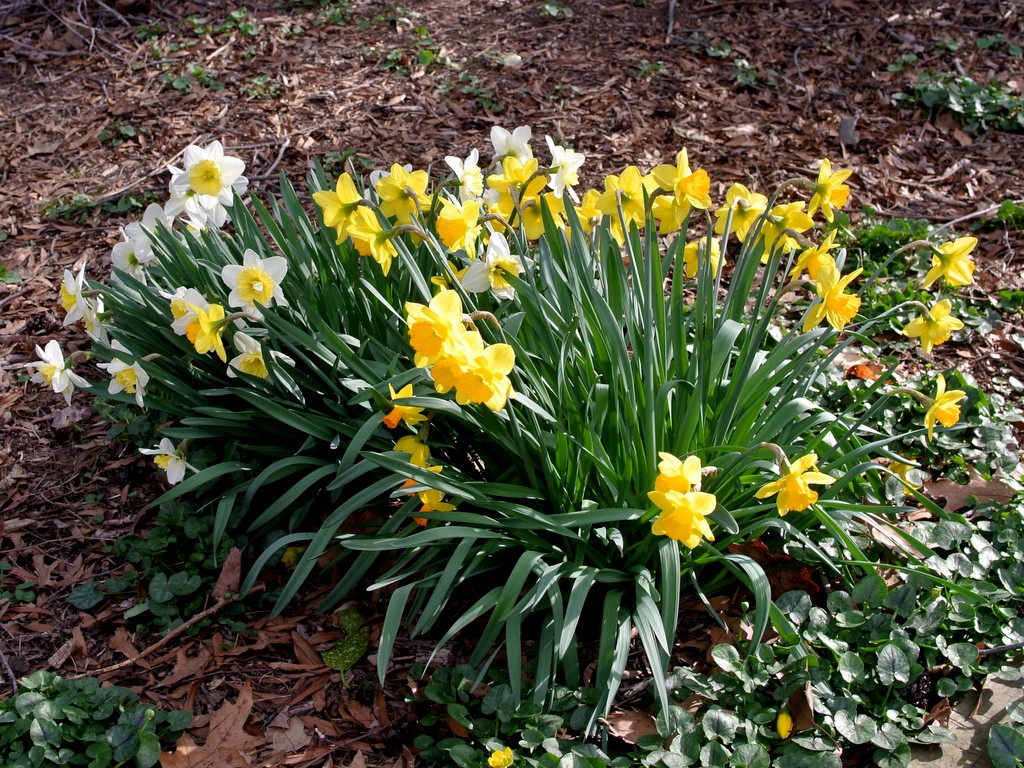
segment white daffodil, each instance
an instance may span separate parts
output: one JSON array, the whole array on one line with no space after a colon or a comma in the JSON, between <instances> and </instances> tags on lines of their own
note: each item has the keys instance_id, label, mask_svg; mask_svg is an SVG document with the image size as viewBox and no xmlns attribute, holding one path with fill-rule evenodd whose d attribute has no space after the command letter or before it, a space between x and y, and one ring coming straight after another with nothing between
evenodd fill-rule
<instances>
[{"instance_id":1,"label":"white daffodil","mask_svg":"<svg viewBox=\"0 0 1024 768\"><path fill-rule=\"evenodd\" d=\"M465 202L469 200L479 200L484 191L484 178L483 173L478 163L479 159L479 151L474 148L464 160L454 156L447 156L444 161L454 172L460 184L459 191L460 202Z\"/></svg>"},{"instance_id":2,"label":"white daffodil","mask_svg":"<svg viewBox=\"0 0 1024 768\"><path fill-rule=\"evenodd\" d=\"M243 333L239 332L234 335L233 342L240 353L228 361L227 376L237 378L236 370L254 377L264 379L268 377L269 372L264 359L261 346L257 340ZM271 351L271 355L275 361L292 366L296 363L293 359L281 352Z\"/></svg>"},{"instance_id":3,"label":"white daffodil","mask_svg":"<svg viewBox=\"0 0 1024 768\"><path fill-rule=\"evenodd\" d=\"M87 301L82 293L85 286L85 264L83 263L76 278L70 270L65 269L63 278L60 288L60 302L66 313L63 325L66 327L84 318L88 308Z\"/></svg>"},{"instance_id":4,"label":"white daffodil","mask_svg":"<svg viewBox=\"0 0 1024 768\"><path fill-rule=\"evenodd\" d=\"M228 299L228 305L232 307L253 307L257 304L268 307L273 303L280 305L287 305L280 285L289 269L285 257L275 256L264 259L251 249L244 251L242 265L233 264L224 266L221 273L222 279L231 290Z\"/></svg>"},{"instance_id":5,"label":"white daffodil","mask_svg":"<svg viewBox=\"0 0 1024 768\"><path fill-rule=\"evenodd\" d=\"M104 306L101 298L97 296L91 299L85 299L85 312L82 319L84 327L88 336L93 340L106 345L110 342L106 326L103 321L102 317L104 310Z\"/></svg>"},{"instance_id":6,"label":"white daffodil","mask_svg":"<svg viewBox=\"0 0 1024 768\"><path fill-rule=\"evenodd\" d=\"M522 164L534 156L530 144L532 137L532 130L530 126L519 126L510 133L508 130L494 125L491 130L490 136L495 155L498 160L510 155L515 156Z\"/></svg>"},{"instance_id":7,"label":"white daffodil","mask_svg":"<svg viewBox=\"0 0 1024 768\"><path fill-rule=\"evenodd\" d=\"M105 370L112 377L108 386L108 393L115 394L126 392L135 396L136 403L140 408L144 406L144 391L150 377L138 362L130 363L124 361L115 356L109 363L97 363L98 367ZM131 355L131 351L115 339L110 346L113 350Z\"/></svg>"},{"instance_id":8,"label":"white daffodil","mask_svg":"<svg viewBox=\"0 0 1024 768\"><path fill-rule=\"evenodd\" d=\"M161 225L171 229L173 220L160 205L153 203L148 206L141 222L133 222L123 228L123 241L113 246L111 257L113 266L119 271L131 275L141 281L145 281L145 268L156 260L150 236L156 232Z\"/></svg>"},{"instance_id":9,"label":"white daffodil","mask_svg":"<svg viewBox=\"0 0 1024 768\"><path fill-rule=\"evenodd\" d=\"M205 147L191 145L184 151L183 168L167 166L172 175L169 186L170 200L165 209L167 215L175 217L184 212L192 219L204 220L218 229L230 218L224 208L232 206L235 193L244 194L249 182L243 174L246 165L238 158L225 155L220 141L214 141Z\"/></svg>"},{"instance_id":10,"label":"white daffodil","mask_svg":"<svg viewBox=\"0 0 1024 768\"><path fill-rule=\"evenodd\" d=\"M160 293L161 296L169 301L169 307L174 319L171 326L173 331L179 335L188 335L188 327L197 321L195 307L205 311L209 309L209 303L203 295L196 289L183 287L178 287L174 294Z\"/></svg>"},{"instance_id":11,"label":"white daffodil","mask_svg":"<svg viewBox=\"0 0 1024 768\"><path fill-rule=\"evenodd\" d=\"M574 202L579 203L579 199L572 187L578 184L578 171L585 159L585 155L555 144L551 136L546 136L546 141L549 147L552 159L548 184L557 198L561 198L564 191L568 191L570 196Z\"/></svg>"},{"instance_id":12,"label":"white daffodil","mask_svg":"<svg viewBox=\"0 0 1024 768\"><path fill-rule=\"evenodd\" d=\"M187 463L184 458L182 447L175 447L171 440L167 438L163 438L155 449L140 449L140 453L154 456L155 464L166 472L168 482L173 485L183 480L187 469L198 473L196 468Z\"/></svg>"},{"instance_id":13,"label":"white daffodil","mask_svg":"<svg viewBox=\"0 0 1024 768\"><path fill-rule=\"evenodd\" d=\"M490 238L485 256L471 264L462 275L461 282L466 291L473 292L481 292L490 289L498 298L509 299L515 297L515 289L504 276L508 274L519 276L532 265L532 261L528 258L511 253L507 241L501 233L492 233Z\"/></svg>"},{"instance_id":14,"label":"white daffodil","mask_svg":"<svg viewBox=\"0 0 1024 768\"><path fill-rule=\"evenodd\" d=\"M70 368L70 360L66 362L59 344L56 340L50 340L43 349L37 345L35 349L40 360L24 364L25 368L34 368L35 372L30 380L35 383L41 383L51 387L55 393L62 394L69 405L75 388L87 388L90 384Z\"/></svg>"}]
</instances>

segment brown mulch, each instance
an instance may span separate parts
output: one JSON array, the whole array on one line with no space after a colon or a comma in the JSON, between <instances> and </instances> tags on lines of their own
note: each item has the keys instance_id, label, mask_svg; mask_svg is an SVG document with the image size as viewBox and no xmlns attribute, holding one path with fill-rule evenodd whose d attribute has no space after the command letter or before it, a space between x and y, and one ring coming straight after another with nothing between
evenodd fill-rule
<instances>
[{"instance_id":1,"label":"brown mulch","mask_svg":"<svg viewBox=\"0 0 1024 768\"><path fill-rule=\"evenodd\" d=\"M865 1L629 0L437 0L317 2L261 0L227 8L215 2L178 2L171 13L146 0L0 3L0 260L10 276L0 289L0 559L10 564L0 590L35 581L33 602L0 602L0 652L16 676L42 667L133 686L156 705L191 708L198 716L190 737L221 759L192 765L234 765L244 752L256 765L349 765L358 753L376 765L412 765L411 751L381 746L396 739L409 745L418 717L403 670L430 651L430 643L403 646L388 687L379 688L371 657L342 678L323 665L317 652L339 636L310 593L278 620L250 614L248 635L210 628L149 650L160 638L131 633L120 604L82 613L65 603L74 585L124 569L106 547L121 534L143 531L162 482L129 444L104 440L107 429L78 394L72 406L27 382L18 365L34 358L34 346L56 337L69 350L89 347L81 332L64 328L56 292L64 269L86 264L90 278L104 277L120 227L141 215L140 203L164 199L170 165L188 143L219 139L245 161L255 194L273 194L281 170L298 182L317 156L335 173L346 158L360 170L401 162L442 170L445 154L490 156L489 128L532 124L538 155L547 133L587 154L583 180L591 183L631 162L647 169L687 147L692 165L709 170L718 198L733 180L765 192L787 176L812 174L822 156L854 171L855 206L869 206L881 214L947 222L1024 196L1024 136L995 132L970 136L951 118L894 106L892 98L925 69L963 73L1024 93L1024 62L1007 45L1024 43L1024 22L1014 2ZM1023 235L997 227L983 231L976 256L981 290L1022 286ZM1023 376L1019 315L992 337L953 347L949 358L986 380L996 356L1005 375ZM329 10L349 8L346 24L325 23ZM381 606L364 600L360 605L379 627ZM248 11L232 28L221 28L234 7ZM1000 35L1006 42L979 49L977 42ZM74 209L75 195L86 195L94 204ZM901 70L896 64L910 53L918 60Z\"/></svg>"}]
</instances>

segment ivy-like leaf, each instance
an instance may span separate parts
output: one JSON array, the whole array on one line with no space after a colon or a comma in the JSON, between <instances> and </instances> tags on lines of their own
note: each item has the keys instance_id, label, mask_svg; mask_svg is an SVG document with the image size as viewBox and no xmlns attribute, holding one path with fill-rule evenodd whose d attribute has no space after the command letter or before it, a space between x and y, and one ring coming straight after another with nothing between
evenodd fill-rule
<instances>
[{"instance_id":1,"label":"ivy-like leaf","mask_svg":"<svg viewBox=\"0 0 1024 768\"><path fill-rule=\"evenodd\" d=\"M878 734L878 727L872 718L864 714L856 714L846 710L841 710L835 714L834 723L837 731L845 738L853 744L862 744L872 740Z\"/></svg>"},{"instance_id":2,"label":"ivy-like leaf","mask_svg":"<svg viewBox=\"0 0 1024 768\"><path fill-rule=\"evenodd\" d=\"M705 714L702 723L705 734L709 739L716 739L729 745L734 740L740 722L738 717L721 709L712 709Z\"/></svg>"},{"instance_id":3,"label":"ivy-like leaf","mask_svg":"<svg viewBox=\"0 0 1024 768\"><path fill-rule=\"evenodd\" d=\"M1019 768L1022 763L1022 756L1024 756L1024 733L1021 729L1002 725L995 725L990 729L988 751L994 768Z\"/></svg>"},{"instance_id":4,"label":"ivy-like leaf","mask_svg":"<svg viewBox=\"0 0 1024 768\"><path fill-rule=\"evenodd\" d=\"M892 643L883 646L878 655L877 669L879 680L886 685L891 685L898 683L909 683L910 663L905 653Z\"/></svg>"}]
</instances>

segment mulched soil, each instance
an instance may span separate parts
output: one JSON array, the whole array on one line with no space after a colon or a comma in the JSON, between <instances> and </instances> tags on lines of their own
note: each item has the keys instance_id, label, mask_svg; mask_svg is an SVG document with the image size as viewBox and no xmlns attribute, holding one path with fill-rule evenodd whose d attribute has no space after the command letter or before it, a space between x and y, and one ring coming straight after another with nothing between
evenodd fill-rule
<instances>
[{"instance_id":1,"label":"mulched soil","mask_svg":"<svg viewBox=\"0 0 1024 768\"><path fill-rule=\"evenodd\" d=\"M1008 46L1024 43L1024 22L1015 1L972 2L835 0L782 1L442 0L315 2L256 0L244 6L184 1L165 11L149 0L0 2L0 255L11 281L0 285L0 557L10 565L0 589L35 581L35 602L0 602L0 680L42 668L133 686L154 704L196 711L194 765L412 765L409 745L422 709L410 705L405 669L433 647L427 642L403 645L386 688L378 687L372 657L341 677L324 666L317 652L339 636L329 617L315 613L315 590L276 620L252 613L245 636L212 627L149 650L160 638L130 632L120 603L81 613L64 601L75 585L125 568L105 547L122 534L146 530L146 503L162 492L162 482L130 445L103 440L108 428L77 395L72 406L28 383L18 365L34 358L34 346L55 337L70 351L89 347L80 331L63 328L57 290L63 271L86 263L90 278L104 277L120 227L141 215L137 202L166 196L167 170L188 143L219 139L245 161L255 194L273 194L281 170L299 181L316 155L335 173L347 158L360 170L399 162L440 169L445 154L464 156L475 146L488 159L490 126L533 125L539 155L547 133L586 153L585 184L632 162L649 169L687 146L693 166L709 169L718 199L733 180L764 192L791 175L811 175L822 156L853 170L854 207L868 205L883 215L966 221L950 230L962 235L973 215L1023 195L1024 136L994 132L970 136L952 119L892 104L924 69L968 74L981 83L993 78L1022 94L1024 65ZM1019 316L990 337L945 348L943 362L968 367L984 384L996 359L1003 375L1024 377ZM1021 286L1022 235L996 227L978 234L978 291ZM695 660L713 638L704 630L685 639ZM359 605L379 627L381 605L362 599ZM247 9L230 29L228 10ZM1001 36L1006 40L980 49L977 43ZM75 209L76 194L92 203Z\"/></svg>"}]
</instances>

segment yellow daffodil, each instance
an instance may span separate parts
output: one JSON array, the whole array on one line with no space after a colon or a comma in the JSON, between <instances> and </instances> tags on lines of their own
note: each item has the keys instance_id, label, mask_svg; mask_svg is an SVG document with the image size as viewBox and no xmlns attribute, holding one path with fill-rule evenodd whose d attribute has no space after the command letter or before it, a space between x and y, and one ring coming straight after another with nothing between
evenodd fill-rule
<instances>
[{"instance_id":1,"label":"yellow daffodil","mask_svg":"<svg viewBox=\"0 0 1024 768\"><path fill-rule=\"evenodd\" d=\"M911 488L922 488L921 476L921 472L918 468L902 462L893 461L889 465L890 471L902 480L905 484Z\"/></svg>"},{"instance_id":2,"label":"yellow daffodil","mask_svg":"<svg viewBox=\"0 0 1024 768\"><path fill-rule=\"evenodd\" d=\"M716 497L712 494L696 491L681 492L677 490L660 491L656 490L648 493L648 498L662 511L652 524L652 534L657 535L665 535L691 549L696 548L703 538L714 542L714 537L706 519L715 509L717 505Z\"/></svg>"},{"instance_id":3,"label":"yellow daffodil","mask_svg":"<svg viewBox=\"0 0 1024 768\"><path fill-rule=\"evenodd\" d=\"M582 230L586 233L592 232L595 224L601 220L603 215L601 211L596 207L601 194L599 190L593 189L585 191L580 203L575 209L576 214Z\"/></svg>"},{"instance_id":4,"label":"yellow daffodil","mask_svg":"<svg viewBox=\"0 0 1024 768\"><path fill-rule=\"evenodd\" d=\"M819 324L823 318L837 331L842 332L846 324L854 318L859 310L861 301L856 295L845 293L845 289L863 270L858 269L843 277L834 266L825 265L820 268L815 286L819 299L809 310L803 325L803 331L807 332Z\"/></svg>"},{"instance_id":5,"label":"yellow daffodil","mask_svg":"<svg viewBox=\"0 0 1024 768\"><path fill-rule=\"evenodd\" d=\"M223 343L222 335L226 325L224 309L220 304L210 304L207 309L191 304L190 308L195 315L195 338L189 337L198 353L206 354L212 349L223 362L227 362L226 352Z\"/></svg>"},{"instance_id":6,"label":"yellow daffodil","mask_svg":"<svg viewBox=\"0 0 1024 768\"><path fill-rule=\"evenodd\" d=\"M444 501L444 493L435 489L430 489L418 492L417 495L422 505L420 513L439 512L447 512L454 511L457 507L453 504Z\"/></svg>"},{"instance_id":7,"label":"yellow daffodil","mask_svg":"<svg viewBox=\"0 0 1024 768\"><path fill-rule=\"evenodd\" d=\"M695 456L688 456L685 460L681 460L672 454L665 452L659 452L660 461L658 466L659 474L655 481L654 490L658 492L666 492L673 491L684 493L699 489L701 480L701 464L699 458Z\"/></svg>"},{"instance_id":8,"label":"yellow daffodil","mask_svg":"<svg viewBox=\"0 0 1024 768\"><path fill-rule=\"evenodd\" d=\"M505 407L507 399L513 395L512 385L507 375L514 369L515 353L510 345L502 343L485 346L479 333L468 332L462 335L463 344L459 354L454 356L458 366L455 377L456 402L461 405L482 404L495 412Z\"/></svg>"},{"instance_id":9,"label":"yellow daffodil","mask_svg":"<svg viewBox=\"0 0 1024 768\"><path fill-rule=\"evenodd\" d=\"M797 279L805 270L812 281L817 281L819 272L822 266L826 265L834 267L836 262L829 252L835 245L835 239L837 232L833 229L820 244L808 248L801 252L794 267L790 273L790 279Z\"/></svg>"},{"instance_id":10,"label":"yellow daffodil","mask_svg":"<svg viewBox=\"0 0 1024 768\"><path fill-rule=\"evenodd\" d=\"M285 258L278 256L262 258L253 250L245 249L242 265L230 264L223 267L221 273L222 280L229 288L228 305L232 307L246 307L278 305L288 305L280 286L289 268Z\"/></svg>"},{"instance_id":11,"label":"yellow daffodil","mask_svg":"<svg viewBox=\"0 0 1024 768\"><path fill-rule=\"evenodd\" d=\"M670 193L670 197L659 197L656 202L655 215L661 223L659 230L662 234L678 230L693 208L705 210L711 206L710 187L710 178L704 169L691 171L688 161L687 151L684 147L677 155L675 165L663 164L652 169L651 175L661 190Z\"/></svg>"},{"instance_id":12,"label":"yellow daffodil","mask_svg":"<svg viewBox=\"0 0 1024 768\"><path fill-rule=\"evenodd\" d=\"M840 170L833 173L829 159L822 159L817 181L814 187L813 194L808 203L808 215L812 216L820 206L824 218L831 223L834 218L834 209L840 209L846 205L849 199L850 191L849 187L843 183L851 176L852 170Z\"/></svg>"},{"instance_id":13,"label":"yellow daffodil","mask_svg":"<svg viewBox=\"0 0 1024 768\"><path fill-rule=\"evenodd\" d=\"M421 170L410 172L398 164L393 164L388 175L384 176L377 181L375 188L380 200L380 208L386 217L395 217L400 224L411 224L415 216L426 211L430 203L430 199L426 192L429 181L428 172Z\"/></svg>"},{"instance_id":14,"label":"yellow daffodil","mask_svg":"<svg viewBox=\"0 0 1024 768\"><path fill-rule=\"evenodd\" d=\"M349 234L358 252L364 256L370 256L380 265L383 275L388 275L393 258L398 254L397 248L391 241L395 231L383 228L375 212L365 207L359 207L353 215L348 227Z\"/></svg>"},{"instance_id":15,"label":"yellow daffodil","mask_svg":"<svg viewBox=\"0 0 1024 768\"><path fill-rule=\"evenodd\" d=\"M963 328L965 324L960 320L951 316L951 302L947 299L942 299L935 304L931 310L927 310L919 317L908 323L902 330L903 334L911 338L920 338L922 347L925 354L929 354L934 346L942 344L949 339L951 332Z\"/></svg>"},{"instance_id":16,"label":"yellow daffodil","mask_svg":"<svg viewBox=\"0 0 1024 768\"><path fill-rule=\"evenodd\" d=\"M684 271L686 278L691 279L697 275L699 263L707 250L709 240L701 239L686 244L683 251ZM709 258L712 273L717 276L721 268L721 255L719 241L713 238L710 242L710 253Z\"/></svg>"},{"instance_id":17,"label":"yellow daffodil","mask_svg":"<svg viewBox=\"0 0 1024 768\"><path fill-rule=\"evenodd\" d=\"M804 202L798 202L775 205L769 213L762 230L762 235L765 242L765 253L762 259L762 263L766 263L772 250L779 250L786 254L800 248L800 243L791 233L802 233L810 229L813 225L813 220L804 210Z\"/></svg>"},{"instance_id":18,"label":"yellow daffodil","mask_svg":"<svg viewBox=\"0 0 1024 768\"><path fill-rule=\"evenodd\" d=\"M756 491L755 498L764 499L777 494L776 504L779 514L783 516L791 511L802 511L818 500L818 493L810 487L810 484L829 485L835 482L835 478L815 470L818 457L815 453L810 453L798 459L790 464L785 474L778 480L767 483Z\"/></svg>"},{"instance_id":19,"label":"yellow daffodil","mask_svg":"<svg viewBox=\"0 0 1024 768\"><path fill-rule=\"evenodd\" d=\"M742 184L733 183L727 191L724 204L715 211L716 221L714 230L717 235L724 235L731 211L730 233L735 235L740 242L744 242L751 228L759 217L767 210L768 199L764 195L752 192Z\"/></svg>"},{"instance_id":20,"label":"yellow daffodil","mask_svg":"<svg viewBox=\"0 0 1024 768\"><path fill-rule=\"evenodd\" d=\"M490 205L490 211L499 215L510 222L530 203L539 199L547 183L545 175L539 172L539 161L533 157L521 162L515 155L503 158L501 165L502 173L488 176L487 187L497 193L499 197Z\"/></svg>"},{"instance_id":21,"label":"yellow daffodil","mask_svg":"<svg viewBox=\"0 0 1024 768\"><path fill-rule=\"evenodd\" d=\"M952 427L959 421L961 410L959 402L966 397L966 392L962 390L953 390L947 391L944 376L940 374L937 378L937 389L936 394L924 417L924 423L926 427L929 442L933 439L933 432L936 421L945 427Z\"/></svg>"},{"instance_id":22,"label":"yellow daffodil","mask_svg":"<svg viewBox=\"0 0 1024 768\"><path fill-rule=\"evenodd\" d=\"M453 340L465 330L462 320L463 314L461 300L457 292L449 289L443 289L426 305L409 302L405 304L410 343L415 352L415 366L422 368L432 364L446 354L446 344L450 345Z\"/></svg>"},{"instance_id":23,"label":"yellow daffodil","mask_svg":"<svg viewBox=\"0 0 1024 768\"><path fill-rule=\"evenodd\" d=\"M436 231L443 244L453 253L461 249L465 251L469 259L475 259L477 241L482 231L480 216L480 203L475 200L469 200L461 203L442 198L441 208L435 224Z\"/></svg>"},{"instance_id":24,"label":"yellow daffodil","mask_svg":"<svg viewBox=\"0 0 1024 768\"><path fill-rule=\"evenodd\" d=\"M422 413L423 407L410 406L394 404L393 408L383 419L383 423L390 429L395 429L401 421L409 426L413 426L428 419ZM413 384L407 385L397 392L390 383L388 387L391 401L414 397Z\"/></svg>"},{"instance_id":25,"label":"yellow daffodil","mask_svg":"<svg viewBox=\"0 0 1024 768\"><path fill-rule=\"evenodd\" d=\"M409 460L412 465L427 469L430 456L429 446L422 442L417 435L405 435L397 441L394 446L395 451L409 454Z\"/></svg>"},{"instance_id":26,"label":"yellow daffodil","mask_svg":"<svg viewBox=\"0 0 1024 768\"><path fill-rule=\"evenodd\" d=\"M600 212L611 216L613 232L617 240L624 236L618 215L618 206L621 204L623 218L627 228L632 222L641 228L645 220L645 188L649 188L653 180L647 182L636 166L627 166L620 175L610 175L605 178L605 190L599 197L595 205Z\"/></svg>"},{"instance_id":27,"label":"yellow daffodil","mask_svg":"<svg viewBox=\"0 0 1024 768\"><path fill-rule=\"evenodd\" d=\"M973 283L974 262L969 256L978 243L977 237L963 237L937 246L938 253L933 255L932 267L926 275L922 283L922 287L926 288L931 286L939 277L944 277L946 284L950 286L965 286Z\"/></svg>"},{"instance_id":28,"label":"yellow daffodil","mask_svg":"<svg viewBox=\"0 0 1024 768\"><path fill-rule=\"evenodd\" d=\"M547 206L549 213L560 228L565 226L565 205L564 198L556 196L553 191L525 200L521 208L523 234L530 240L537 240L544 234L544 222L541 201Z\"/></svg>"},{"instance_id":29,"label":"yellow daffodil","mask_svg":"<svg viewBox=\"0 0 1024 768\"><path fill-rule=\"evenodd\" d=\"M314 192L313 199L321 210L325 226L335 229L337 234L337 243L342 243L348 236L348 226L356 210L365 202L358 190L351 176L347 173L342 173L337 180L335 190Z\"/></svg>"},{"instance_id":30,"label":"yellow daffodil","mask_svg":"<svg viewBox=\"0 0 1024 768\"><path fill-rule=\"evenodd\" d=\"M501 750L494 750L488 759L488 766L491 768L508 768L514 763L514 757L511 749L507 747Z\"/></svg>"}]
</instances>

